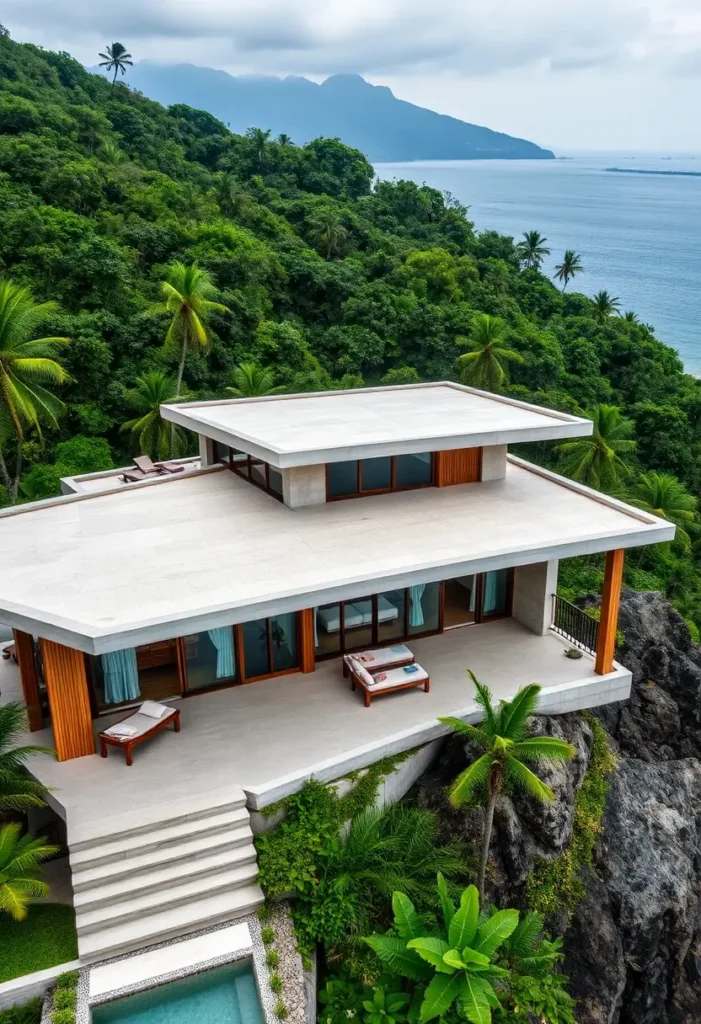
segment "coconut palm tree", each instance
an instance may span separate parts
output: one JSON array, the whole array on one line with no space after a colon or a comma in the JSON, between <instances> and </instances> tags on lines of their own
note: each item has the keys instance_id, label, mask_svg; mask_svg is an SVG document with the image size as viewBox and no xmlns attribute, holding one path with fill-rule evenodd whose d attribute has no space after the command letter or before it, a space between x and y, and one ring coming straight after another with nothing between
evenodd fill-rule
<instances>
[{"instance_id":1,"label":"coconut palm tree","mask_svg":"<svg viewBox=\"0 0 701 1024\"><path fill-rule=\"evenodd\" d=\"M318 210L310 220L310 229L309 234L312 241L324 252L325 257L328 261L335 255L340 255L348 234L342 218L333 208L329 206Z\"/></svg>"},{"instance_id":2,"label":"coconut palm tree","mask_svg":"<svg viewBox=\"0 0 701 1024\"><path fill-rule=\"evenodd\" d=\"M98 54L104 59L99 63L99 67L103 67L109 72L114 70L114 76L112 82L113 88L119 71L124 77L127 66L133 66L132 56L121 43L115 42L111 45L106 47L107 52Z\"/></svg>"},{"instance_id":3,"label":"coconut palm tree","mask_svg":"<svg viewBox=\"0 0 701 1024\"><path fill-rule=\"evenodd\" d=\"M675 544L687 551L690 545L689 529L696 522L697 510L697 500L676 477L668 473L652 471L643 474L635 484L630 500L632 504L658 517L672 522L676 527Z\"/></svg>"},{"instance_id":4,"label":"coconut palm tree","mask_svg":"<svg viewBox=\"0 0 701 1024\"><path fill-rule=\"evenodd\" d=\"M555 266L555 279L562 282L562 290L565 290L569 281L584 269L581 263L581 257L572 250L567 249L564 254L562 263Z\"/></svg>"},{"instance_id":5,"label":"coconut palm tree","mask_svg":"<svg viewBox=\"0 0 701 1024\"><path fill-rule=\"evenodd\" d=\"M263 169L267 149L267 145L271 135L271 130L265 130L251 127L246 132L246 136L250 141L252 145L253 151L258 163L259 169Z\"/></svg>"},{"instance_id":6,"label":"coconut palm tree","mask_svg":"<svg viewBox=\"0 0 701 1024\"><path fill-rule=\"evenodd\" d=\"M30 902L34 899L45 898L49 895L49 886L38 877L41 873L41 862L55 856L61 849L57 846L50 845L44 838L21 834L20 824L11 823L0 826L0 911L9 914L15 921L22 921L26 916Z\"/></svg>"},{"instance_id":7,"label":"coconut palm tree","mask_svg":"<svg viewBox=\"0 0 701 1024\"><path fill-rule=\"evenodd\" d=\"M615 313L620 312L620 301L618 297L612 296L605 290L601 290L593 296L595 318L600 322L604 322L609 317Z\"/></svg>"},{"instance_id":8,"label":"coconut palm tree","mask_svg":"<svg viewBox=\"0 0 701 1024\"><path fill-rule=\"evenodd\" d=\"M521 259L524 263L526 269L539 269L545 256L550 254L550 249L545 246L547 239L537 231L534 230L523 233L523 240L517 244L517 249Z\"/></svg>"},{"instance_id":9,"label":"coconut palm tree","mask_svg":"<svg viewBox=\"0 0 701 1024\"><path fill-rule=\"evenodd\" d=\"M60 346L67 344L69 339L62 337L35 338L34 333L59 307L53 302L35 303L29 290L8 280L0 280L0 481L7 490L10 502L15 504L21 471L22 445L27 429L35 429L40 435L42 423L55 427L64 404L44 385L60 384L68 379L68 374L54 358ZM2 445L12 439L16 442L15 472L11 475L2 453Z\"/></svg>"},{"instance_id":10,"label":"coconut palm tree","mask_svg":"<svg viewBox=\"0 0 701 1024\"><path fill-rule=\"evenodd\" d=\"M282 386L276 386L274 382L274 376L271 370L261 367L254 362L247 362L237 365L232 371L233 387L227 387L226 391L235 397L240 398L258 397L283 393L286 389Z\"/></svg>"},{"instance_id":11,"label":"coconut palm tree","mask_svg":"<svg viewBox=\"0 0 701 1024\"><path fill-rule=\"evenodd\" d=\"M284 133L280 133L275 140L280 147L286 147L293 146L294 144L290 136Z\"/></svg>"},{"instance_id":12,"label":"coconut palm tree","mask_svg":"<svg viewBox=\"0 0 701 1024\"><path fill-rule=\"evenodd\" d=\"M626 322L638 325L640 324L640 320L638 315L633 311L627 311L620 315Z\"/></svg>"},{"instance_id":13,"label":"coconut palm tree","mask_svg":"<svg viewBox=\"0 0 701 1024\"><path fill-rule=\"evenodd\" d=\"M466 344L472 350L459 357L457 361L461 380L476 387L495 392L499 390L508 378L508 362L523 363L523 357L511 348L504 339L505 328L502 319L486 314L476 314L468 339L458 339L459 343Z\"/></svg>"},{"instance_id":14,"label":"coconut palm tree","mask_svg":"<svg viewBox=\"0 0 701 1024\"><path fill-rule=\"evenodd\" d=\"M187 265L180 262L172 262L168 268L166 278L161 285L164 301L153 306L147 311L147 315L171 314L172 319L166 335L165 346L167 352L179 355L174 399L180 398L186 356L190 350L208 351L210 342L205 326L208 315L213 312L229 312L228 307L211 299L216 292L216 288L209 273L195 264Z\"/></svg>"},{"instance_id":15,"label":"coconut palm tree","mask_svg":"<svg viewBox=\"0 0 701 1024\"><path fill-rule=\"evenodd\" d=\"M125 396L128 407L137 410L140 415L125 422L120 429L131 433L139 452L146 454L157 460L181 456L187 451L187 435L181 427L164 419L161 414L161 405L176 402L184 396L182 386L180 397L176 396L176 379L160 370L152 370L136 378L136 387L128 391Z\"/></svg>"},{"instance_id":16,"label":"coconut palm tree","mask_svg":"<svg viewBox=\"0 0 701 1024\"><path fill-rule=\"evenodd\" d=\"M554 800L553 791L526 765L568 760L575 756L576 749L567 742L551 737L528 737L526 730L528 719L535 713L541 688L536 683L520 688L511 702L501 701L498 710L493 707L492 692L467 670L476 690L475 699L484 712L480 726L473 726L453 717L439 718L441 723L450 727L454 733L467 739L485 752L454 780L449 796L452 805L458 807L477 798L486 799L486 813L478 882L480 901L484 901L484 883L492 832L494 811L497 799L507 784L524 791L542 803Z\"/></svg>"},{"instance_id":17,"label":"coconut palm tree","mask_svg":"<svg viewBox=\"0 0 701 1024\"><path fill-rule=\"evenodd\" d=\"M110 141L106 141L100 147L97 152L97 156L106 164L114 166L118 166L128 162L128 155L117 145Z\"/></svg>"},{"instance_id":18,"label":"coconut palm tree","mask_svg":"<svg viewBox=\"0 0 701 1024\"><path fill-rule=\"evenodd\" d=\"M600 404L589 414L594 424L593 434L563 443L554 450L564 456L564 471L572 478L593 488L611 491L619 485L621 478L627 476L630 470L624 459L636 450L636 442L630 438L634 428L631 421L623 417L617 407Z\"/></svg>"},{"instance_id":19,"label":"coconut palm tree","mask_svg":"<svg viewBox=\"0 0 701 1024\"><path fill-rule=\"evenodd\" d=\"M52 755L53 751L48 747L20 744L20 738L26 729L26 713L24 707L18 702L10 702L0 707L0 813L8 811L24 812L31 808L44 806L45 787L33 779L26 770L25 764L33 755L42 753Z\"/></svg>"}]
</instances>

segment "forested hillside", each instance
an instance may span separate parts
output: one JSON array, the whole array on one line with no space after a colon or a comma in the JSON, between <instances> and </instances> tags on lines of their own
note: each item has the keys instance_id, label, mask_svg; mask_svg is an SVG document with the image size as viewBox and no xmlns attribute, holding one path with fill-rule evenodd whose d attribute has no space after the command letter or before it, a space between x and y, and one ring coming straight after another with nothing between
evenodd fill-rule
<instances>
[{"instance_id":1,"label":"forested hillside","mask_svg":"<svg viewBox=\"0 0 701 1024\"><path fill-rule=\"evenodd\" d=\"M700 447L701 389L672 352L632 315L620 316L605 295L594 300L559 288L539 272L539 255L493 232L475 234L465 209L433 189L408 182L373 182L373 169L363 155L331 138L296 147L283 137L273 142L262 131L236 136L209 114L180 105L166 109L123 86L88 73L68 55L46 52L0 35L0 275L31 290L36 302L55 301L34 337L59 337L55 358L69 375L63 383L44 377L47 404L59 397L57 428L47 407L42 433L10 413L11 352L7 326L0 316L0 426L6 478L3 501L11 501L17 433L21 434L20 501L56 493L59 474L121 464L139 445L139 434L122 426L148 414L148 394L172 398L179 355L163 345L170 318L152 311L174 260L210 273L219 307L206 317L211 349L188 353L182 378L189 394L204 398L223 396L241 363L271 372L266 386L302 390L449 378L470 380L570 412L594 412L599 434L558 451L548 445L526 454L667 515L683 528L674 547L634 554L627 559L628 582L641 589L663 587L691 622L701 622L696 495L701 488ZM599 562L567 566L561 577L567 591L596 590L601 578Z\"/></svg>"}]
</instances>

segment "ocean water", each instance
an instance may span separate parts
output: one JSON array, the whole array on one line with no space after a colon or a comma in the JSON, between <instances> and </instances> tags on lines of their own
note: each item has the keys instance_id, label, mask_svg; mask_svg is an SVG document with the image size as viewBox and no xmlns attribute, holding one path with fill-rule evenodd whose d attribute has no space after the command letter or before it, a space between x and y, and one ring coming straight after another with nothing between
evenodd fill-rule
<instances>
[{"instance_id":1,"label":"ocean water","mask_svg":"<svg viewBox=\"0 0 701 1024\"><path fill-rule=\"evenodd\" d=\"M701 177L664 176L606 172L608 167L701 173L701 155L665 158L654 154L582 154L553 161L437 161L375 165L380 178L406 178L451 192L459 201L469 206L469 215L478 230L493 229L518 239L524 231L535 229L547 237L552 252L542 267L550 275L567 247L579 252L585 270L567 287L591 295L603 288L621 299L621 310L634 310L642 321L651 325L659 339L677 349L688 371L701 376Z\"/></svg>"}]
</instances>

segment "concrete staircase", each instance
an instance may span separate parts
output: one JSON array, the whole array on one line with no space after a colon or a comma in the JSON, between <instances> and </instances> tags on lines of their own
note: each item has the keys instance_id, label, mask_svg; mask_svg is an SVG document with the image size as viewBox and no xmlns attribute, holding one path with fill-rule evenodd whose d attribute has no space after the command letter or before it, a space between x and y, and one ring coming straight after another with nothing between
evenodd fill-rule
<instances>
[{"instance_id":1,"label":"concrete staircase","mask_svg":"<svg viewBox=\"0 0 701 1024\"><path fill-rule=\"evenodd\" d=\"M158 810L151 808L128 817L108 818L68 832L80 959L86 962L94 962L244 916L263 903L263 894L256 883L257 862L243 791L233 787L224 795L202 797Z\"/></svg>"}]
</instances>

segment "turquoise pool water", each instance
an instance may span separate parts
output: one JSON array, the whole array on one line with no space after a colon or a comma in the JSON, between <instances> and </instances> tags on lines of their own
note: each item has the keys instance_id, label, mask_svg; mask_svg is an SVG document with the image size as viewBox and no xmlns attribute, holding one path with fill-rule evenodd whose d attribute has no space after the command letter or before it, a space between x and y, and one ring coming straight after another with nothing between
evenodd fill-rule
<instances>
[{"instance_id":1,"label":"turquoise pool water","mask_svg":"<svg viewBox=\"0 0 701 1024\"><path fill-rule=\"evenodd\" d=\"M263 1024L263 1016L253 973L250 963L226 965L94 1008L92 1012L92 1024L187 1024Z\"/></svg>"}]
</instances>

